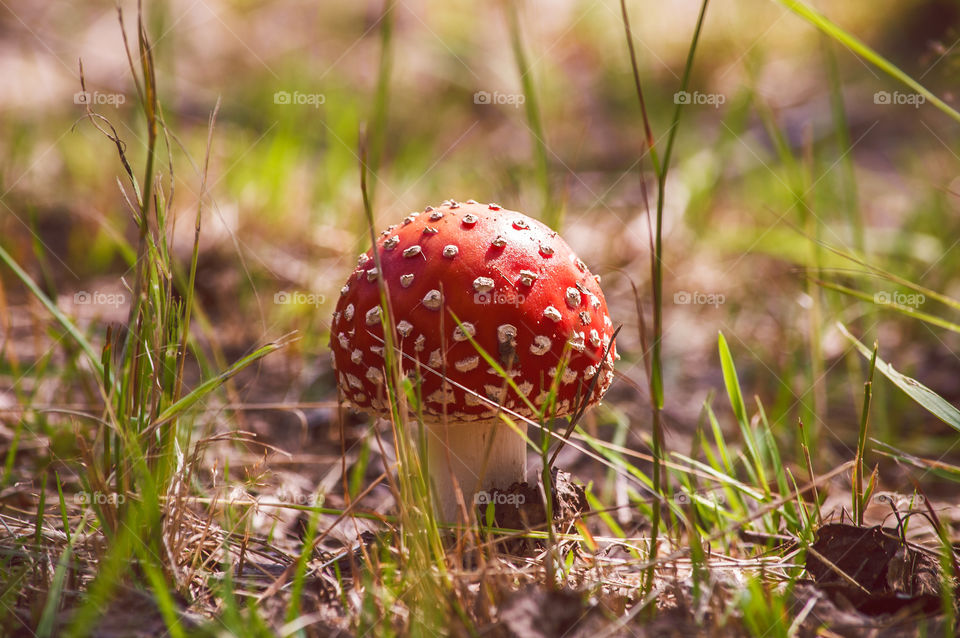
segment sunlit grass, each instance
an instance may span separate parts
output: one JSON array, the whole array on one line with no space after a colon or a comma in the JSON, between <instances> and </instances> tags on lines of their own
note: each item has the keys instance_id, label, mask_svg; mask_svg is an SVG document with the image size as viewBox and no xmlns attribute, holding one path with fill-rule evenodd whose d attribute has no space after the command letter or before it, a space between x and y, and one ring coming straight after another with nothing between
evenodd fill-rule
<instances>
[{"instance_id":1,"label":"sunlit grass","mask_svg":"<svg viewBox=\"0 0 960 638\"><path fill-rule=\"evenodd\" d=\"M727 94L724 112L705 112L672 100L674 91L703 88L701 37L710 32L706 1L689 21L687 53L670 77L646 48L624 48L589 99L627 142L600 140L627 152L598 168L590 134L571 145L568 116L584 96L555 100L563 51L544 46L525 11L506 4L497 31L513 80L468 74L464 60L478 44L456 20L457 42L429 39L431 62L448 84L411 99L406 42L407 10L387 1L368 23L368 76L291 59L231 78L219 110L191 114L165 80L171 53L160 43L157 63L147 35L176 25L159 9L141 31L126 24L133 49L128 105L108 114L123 151L93 127L106 119L84 119L67 135L78 111L58 110L7 135L4 164L23 166L48 144L60 159L49 189L24 186L2 199L38 239L1 242L0 328L28 315L35 358L4 337L0 346L0 370L14 402L0 488L37 498L4 506L0 624L13 626L22 586L36 593L27 621L37 635L88 635L127 588L146 593L156 621L168 634L308 635L327 621L361 635L483 634L514 592L531 582L546 590L574 587L596 605L627 592L609 627L655 618L669 593L690 603L694 623L706 631L789 636L804 618L793 597L806 550L839 492L855 522L863 524L888 458L915 469L920 486L956 483L960 469L940 456L960 431L956 400L924 385L914 349L950 353L958 328L954 253L936 259L929 246L948 249L952 193L931 182L892 232L876 223L867 189L882 173L857 162L865 125L848 121L849 48L956 120L954 109L858 39L800 3L780 2L822 31L822 52L808 63L829 76L830 122L798 131L760 83L766 45L744 59L750 81ZM418 386L385 335L389 424L362 428L337 404L327 361L327 321L345 272L381 229L420 205L452 196L536 202L540 216L576 241L612 217L649 233L649 243L624 249L625 230L592 251L626 327L617 338L627 345L616 392L568 431L545 410L531 421L530 450L540 457L547 491L559 448L573 450L592 470L584 480L591 510L571 529L500 530L488 516L459 528L437 521L424 455ZM728 305L698 315L723 329L694 369L684 370L684 333L673 331L675 282L704 255L720 267ZM345 460L326 462L307 504L271 497L272 481L286 470L265 431L304 449L335 449ZM64 302L108 272L133 303L113 325L73 313ZM955 622L955 531L930 512L948 632ZM624 43L617 20L642 13L623 2L621 14L586 11L573 36L606 27L610 42ZM497 83L526 97L523 109L484 107L471 97ZM902 172L924 175L924 157L951 161L945 150L902 143ZM288 384L270 417L249 417L246 402L272 382ZM38 241L56 235L40 227L59 206L65 252ZM509 556L503 542L522 536L544 550L531 557ZM323 93L317 106L277 103L282 91ZM742 259L782 269L773 274L725 270ZM691 395L681 381L691 377L726 396ZM745 575L738 590L717 584L732 563ZM300 429L283 433L279 412L301 416ZM307 303L276 302L277 292L312 294ZM619 272L636 279L639 300L631 300ZM898 424L942 422L946 434ZM897 295L922 295L930 304L899 303ZM509 386L513 382L493 357L481 353ZM921 502L912 483L894 486ZM695 426L679 402L693 400ZM901 347L886 345L893 324ZM690 199L673 210L672 192Z\"/></svg>"}]
</instances>

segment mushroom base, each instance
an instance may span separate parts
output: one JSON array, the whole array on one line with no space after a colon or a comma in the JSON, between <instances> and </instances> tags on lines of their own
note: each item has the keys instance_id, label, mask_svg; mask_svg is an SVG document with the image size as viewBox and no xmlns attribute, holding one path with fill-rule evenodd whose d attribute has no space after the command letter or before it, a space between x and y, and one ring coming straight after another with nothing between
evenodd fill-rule
<instances>
[{"instance_id":1,"label":"mushroom base","mask_svg":"<svg viewBox=\"0 0 960 638\"><path fill-rule=\"evenodd\" d=\"M468 514L481 504L492 488L506 490L512 483L524 481L526 472L526 443L510 426L498 418L457 424L426 423L429 471L437 493L439 516L444 522L454 522L461 518L457 489L461 492ZM526 423L517 423L519 429L526 434Z\"/></svg>"}]
</instances>

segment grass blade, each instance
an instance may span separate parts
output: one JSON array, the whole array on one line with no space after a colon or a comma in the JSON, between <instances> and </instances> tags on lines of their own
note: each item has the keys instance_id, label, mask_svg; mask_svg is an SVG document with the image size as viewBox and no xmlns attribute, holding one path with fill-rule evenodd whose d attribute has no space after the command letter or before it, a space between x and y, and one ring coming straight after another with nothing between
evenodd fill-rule
<instances>
[{"instance_id":1,"label":"grass blade","mask_svg":"<svg viewBox=\"0 0 960 638\"><path fill-rule=\"evenodd\" d=\"M822 287L848 295L866 302L875 304L882 308L889 308L906 316L955 332L960 333L960 324L955 323L937 316L920 311L915 308L892 301L880 304L876 295L872 296L867 293L835 283L814 278L813 281Z\"/></svg>"},{"instance_id":2,"label":"grass blade","mask_svg":"<svg viewBox=\"0 0 960 638\"><path fill-rule=\"evenodd\" d=\"M99 357L94 348L73 322L48 298L34 281L4 249L0 245L0 259L5 263L36 298L53 316L83 350L98 373L103 374L103 368Z\"/></svg>"},{"instance_id":3,"label":"grass blade","mask_svg":"<svg viewBox=\"0 0 960 638\"><path fill-rule=\"evenodd\" d=\"M878 342L875 341L871 358L868 379L864 385L864 396L859 429L856 462L854 468L853 511L858 526L863 526L863 512L865 505L863 487L863 462L867 429L872 393L872 384L877 360Z\"/></svg>"},{"instance_id":4,"label":"grass blade","mask_svg":"<svg viewBox=\"0 0 960 638\"><path fill-rule=\"evenodd\" d=\"M222 385L225 381L261 358L287 345L290 341L289 335L274 342L269 343L256 350L238 361L225 371L201 384L188 394L165 409L151 426L155 428L175 418Z\"/></svg>"},{"instance_id":5,"label":"grass blade","mask_svg":"<svg viewBox=\"0 0 960 638\"><path fill-rule=\"evenodd\" d=\"M775 0L781 5L799 16L832 38L889 75L912 89L924 97L940 110L956 121L960 123L960 113L955 110L918 82L909 75L851 34L805 3L798 0Z\"/></svg>"},{"instance_id":6,"label":"grass blade","mask_svg":"<svg viewBox=\"0 0 960 638\"><path fill-rule=\"evenodd\" d=\"M737 375L736 369L726 340L721 331L718 338L720 358L725 386L730 400L731 406L736 417L741 424L747 425L749 422Z\"/></svg>"},{"instance_id":7,"label":"grass blade","mask_svg":"<svg viewBox=\"0 0 960 638\"><path fill-rule=\"evenodd\" d=\"M877 356L876 363L876 368L912 399L932 414L955 429L960 431L960 410L948 402L935 392L918 381L895 370L893 366ZM872 355L871 350L854 337L841 322L837 322L837 327L844 336L848 338L864 357L869 359Z\"/></svg>"},{"instance_id":8,"label":"grass blade","mask_svg":"<svg viewBox=\"0 0 960 638\"><path fill-rule=\"evenodd\" d=\"M531 70L524 51L519 17L517 13L517 2L507 2L506 8L512 49L525 100L524 105L525 113L536 156L536 173L543 199L542 220L550 227L557 228L562 220L560 207L556 206L550 181L548 154L542 122L542 118L533 81Z\"/></svg>"}]
</instances>

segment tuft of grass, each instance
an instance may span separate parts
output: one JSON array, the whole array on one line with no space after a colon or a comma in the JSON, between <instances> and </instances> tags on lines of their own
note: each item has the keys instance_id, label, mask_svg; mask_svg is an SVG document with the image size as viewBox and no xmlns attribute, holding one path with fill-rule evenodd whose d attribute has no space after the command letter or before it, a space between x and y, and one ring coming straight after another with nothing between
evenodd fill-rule
<instances>
[{"instance_id":1,"label":"tuft of grass","mask_svg":"<svg viewBox=\"0 0 960 638\"><path fill-rule=\"evenodd\" d=\"M638 64L625 0L621 0L621 12L630 59L632 72L646 137L647 147L641 157L649 155L657 180L656 219L651 244L651 272L653 307L653 332L652 347L649 352L649 360L646 364L653 419L653 439L652 443L654 463L652 488L658 499L664 496L661 466L663 439L662 412L664 405L663 367L662 360L663 318L663 214L666 195L666 183L672 153L684 104L682 100L676 100L672 118L666 135L667 139L662 162L659 158L641 83ZM681 78L680 92L687 91L692 73L694 57L700 37L709 0L702 1ZM651 558L657 555L659 530L661 521L660 507L655 507L652 512L650 551ZM639 165L644 204L649 219L649 206L641 161ZM652 567L647 571L647 591L651 592L653 588L654 571ZM648 352L644 350L644 358L648 358Z\"/></svg>"},{"instance_id":2,"label":"tuft of grass","mask_svg":"<svg viewBox=\"0 0 960 638\"><path fill-rule=\"evenodd\" d=\"M117 10L129 63L147 133L143 170L139 180L128 157L128 147L109 120L86 105L86 119L114 145L126 182L121 185L137 235L136 257L131 276L131 303L125 330L107 330L100 352L8 253L0 247L0 258L58 323L86 361L83 383L93 388L101 410L92 439L80 442L82 465L76 469L95 518L71 528L61 479L57 476L60 513L67 544L59 560L38 626L41 635L90 635L112 594L132 578L150 593L170 635L185 635L173 593L187 586L172 548L180 550L165 521L178 515L169 498L191 474L184 461L190 446L191 413L222 388L230 378L284 345L285 339L260 347L217 374L185 392L184 371L193 347L190 318L194 307L199 240L208 162L204 163L191 258L185 288L178 288L172 241L173 166L171 137L164 122L157 83L154 50L141 14L136 15L136 54L130 51L121 11ZM109 541L98 561L98 570L66 626L57 617L78 539L90 533L102 533ZM44 526L46 481L41 486L36 526L37 544ZM166 149L166 169L156 170L162 147ZM208 146L212 139L216 108L209 122ZM81 90L86 90L81 62ZM138 566L132 576L130 564Z\"/></svg>"}]
</instances>

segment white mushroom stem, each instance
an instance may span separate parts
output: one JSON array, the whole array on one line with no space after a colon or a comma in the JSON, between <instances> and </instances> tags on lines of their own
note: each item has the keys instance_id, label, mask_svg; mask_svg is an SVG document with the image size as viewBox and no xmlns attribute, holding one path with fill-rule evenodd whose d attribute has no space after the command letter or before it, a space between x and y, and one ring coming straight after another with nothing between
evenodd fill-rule
<instances>
[{"instance_id":1,"label":"white mushroom stem","mask_svg":"<svg viewBox=\"0 0 960 638\"><path fill-rule=\"evenodd\" d=\"M461 422L448 424L438 423L427 423L427 448L430 477L437 491L439 516L443 522L455 522L462 519L457 493L458 486L468 513L476 508L475 495L479 492L488 492L494 488L504 490L514 483L524 481L526 472L526 443L516 432L500 418L465 423ZM521 423L517 426L525 434L527 424Z\"/></svg>"}]
</instances>

